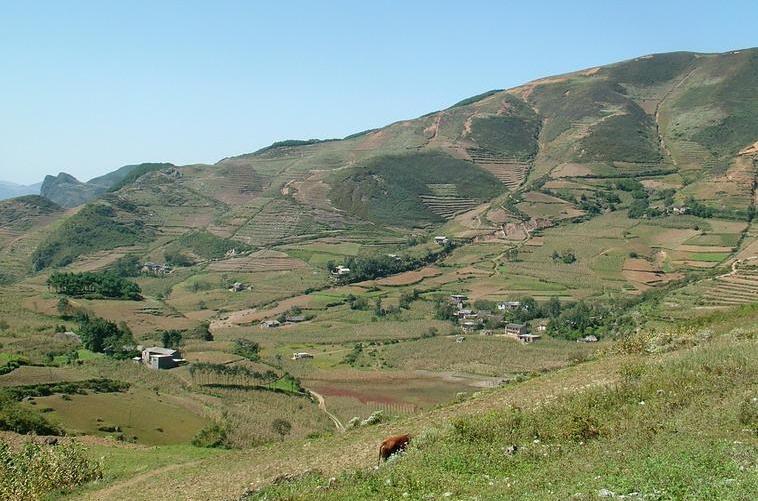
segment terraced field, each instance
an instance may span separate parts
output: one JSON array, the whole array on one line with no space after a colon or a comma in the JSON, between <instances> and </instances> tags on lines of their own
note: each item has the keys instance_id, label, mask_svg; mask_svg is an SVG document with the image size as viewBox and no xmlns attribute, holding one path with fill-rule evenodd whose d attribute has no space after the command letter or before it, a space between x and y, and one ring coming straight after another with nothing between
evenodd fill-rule
<instances>
[{"instance_id":1,"label":"terraced field","mask_svg":"<svg viewBox=\"0 0 758 501\"><path fill-rule=\"evenodd\" d=\"M723 275L714 280L710 286L703 291L703 300L705 304L716 306L730 306L744 304L754 303L758 302L758 264L754 261L736 263L733 273Z\"/></svg>"},{"instance_id":2,"label":"terraced field","mask_svg":"<svg viewBox=\"0 0 758 501\"><path fill-rule=\"evenodd\" d=\"M455 184L429 184L428 187L434 195L421 195L420 197L423 203L434 213L447 219L449 219L462 212L470 210L480 204L476 200L460 197Z\"/></svg>"},{"instance_id":3,"label":"terraced field","mask_svg":"<svg viewBox=\"0 0 758 501\"><path fill-rule=\"evenodd\" d=\"M481 149L468 149L467 151L473 162L492 174L511 190L516 190L523 183L530 168L529 164L491 152Z\"/></svg>"},{"instance_id":4,"label":"terraced field","mask_svg":"<svg viewBox=\"0 0 758 501\"><path fill-rule=\"evenodd\" d=\"M253 272L276 271L287 271L307 267L306 263L299 259L295 259L282 252L270 250L262 250L249 255L249 256L227 259L211 263L208 267L208 271L223 272Z\"/></svg>"}]
</instances>

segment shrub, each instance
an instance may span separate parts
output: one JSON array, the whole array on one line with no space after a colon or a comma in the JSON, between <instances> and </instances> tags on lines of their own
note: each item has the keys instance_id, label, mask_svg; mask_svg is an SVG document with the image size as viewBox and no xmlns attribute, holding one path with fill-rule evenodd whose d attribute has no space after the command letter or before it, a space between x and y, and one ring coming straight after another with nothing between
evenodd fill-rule
<instances>
[{"instance_id":1,"label":"shrub","mask_svg":"<svg viewBox=\"0 0 758 501\"><path fill-rule=\"evenodd\" d=\"M241 338L234 341L234 348L233 352L238 355L252 361L257 361L260 357L259 353L260 347L258 343L245 339Z\"/></svg>"},{"instance_id":2,"label":"shrub","mask_svg":"<svg viewBox=\"0 0 758 501\"><path fill-rule=\"evenodd\" d=\"M192 439L192 445L197 447L214 448L222 448L226 449L231 447L228 436L228 431L227 426L217 423L213 423L200 430Z\"/></svg>"},{"instance_id":3,"label":"shrub","mask_svg":"<svg viewBox=\"0 0 758 501\"><path fill-rule=\"evenodd\" d=\"M285 436L291 432L292 426L290 422L283 419L277 418L272 423L272 430L279 435L283 442Z\"/></svg>"},{"instance_id":4,"label":"shrub","mask_svg":"<svg viewBox=\"0 0 758 501\"><path fill-rule=\"evenodd\" d=\"M101 463L89 459L85 448L74 442L51 447L28 442L19 451L14 451L5 442L0 442L0 499L38 499L47 498L51 493L70 490L87 482L102 478L103 472Z\"/></svg>"}]
</instances>

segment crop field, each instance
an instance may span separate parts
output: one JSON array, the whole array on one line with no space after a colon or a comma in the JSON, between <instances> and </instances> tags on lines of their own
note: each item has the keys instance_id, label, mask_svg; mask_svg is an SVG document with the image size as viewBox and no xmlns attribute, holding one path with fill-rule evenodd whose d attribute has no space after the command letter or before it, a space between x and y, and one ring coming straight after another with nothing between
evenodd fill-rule
<instances>
[{"instance_id":1,"label":"crop field","mask_svg":"<svg viewBox=\"0 0 758 501\"><path fill-rule=\"evenodd\" d=\"M125 438L140 443L153 445L187 443L208 421L204 418L189 411L168 395L160 396L148 391L139 389L121 393L93 393L85 395L72 395L65 399L58 395L34 398L35 408L47 408L46 415L51 421L59 423L68 431L75 434L83 433L91 435L110 436L123 433Z\"/></svg>"},{"instance_id":2,"label":"crop field","mask_svg":"<svg viewBox=\"0 0 758 501\"><path fill-rule=\"evenodd\" d=\"M536 373L567 366L573 361L586 359L597 347L577 342L548 339L532 344L523 344L504 336L488 336L474 334L466 336L462 343L455 342L455 337L440 336L381 347L381 355L396 367L406 370L415 370L448 371L505 378L520 374Z\"/></svg>"},{"instance_id":3,"label":"crop field","mask_svg":"<svg viewBox=\"0 0 758 501\"><path fill-rule=\"evenodd\" d=\"M308 266L303 261L291 258L286 253L269 250L262 250L246 256L231 258L213 262L207 267L207 271L220 272L254 272L277 271L284 271L302 268Z\"/></svg>"},{"instance_id":4,"label":"crop field","mask_svg":"<svg viewBox=\"0 0 758 501\"><path fill-rule=\"evenodd\" d=\"M525 180L530 168L529 164L505 160L498 162L495 158L480 157L474 158L474 161L497 178L511 191L515 191Z\"/></svg>"},{"instance_id":5,"label":"crop field","mask_svg":"<svg viewBox=\"0 0 758 501\"><path fill-rule=\"evenodd\" d=\"M292 396L264 390L233 388L209 388L203 390L217 399L214 405L226 413L226 422L229 426L229 439L237 447L249 447L267 442L281 440L272 427L273 420L280 419L288 421L292 427L286 438L303 438L308 435L334 431L334 426L327 416L318 409L317 404L304 396Z\"/></svg>"},{"instance_id":6,"label":"crop field","mask_svg":"<svg viewBox=\"0 0 758 501\"><path fill-rule=\"evenodd\" d=\"M377 285L388 286L403 286L416 284L423 281L426 278L439 276L442 273L440 269L435 267L428 267L418 270L410 271L374 281Z\"/></svg>"},{"instance_id":7,"label":"crop field","mask_svg":"<svg viewBox=\"0 0 758 501\"><path fill-rule=\"evenodd\" d=\"M307 214L303 207L282 199L273 199L235 233L234 238L254 246L267 246L284 240L295 235L304 235L320 231L324 228L313 220L311 216Z\"/></svg>"},{"instance_id":8,"label":"crop field","mask_svg":"<svg viewBox=\"0 0 758 501\"><path fill-rule=\"evenodd\" d=\"M0 375L0 387L7 386L30 385L83 380L89 378L85 375L73 369L54 367L26 366L22 366L6 374Z\"/></svg>"}]
</instances>

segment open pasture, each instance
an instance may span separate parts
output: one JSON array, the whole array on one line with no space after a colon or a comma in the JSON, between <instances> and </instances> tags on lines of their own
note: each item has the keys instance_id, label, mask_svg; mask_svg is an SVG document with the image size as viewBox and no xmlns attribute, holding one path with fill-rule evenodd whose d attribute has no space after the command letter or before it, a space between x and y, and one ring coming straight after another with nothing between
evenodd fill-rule
<instances>
[{"instance_id":1,"label":"open pasture","mask_svg":"<svg viewBox=\"0 0 758 501\"><path fill-rule=\"evenodd\" d=\"M153 445L187 443L209 420L188 410L177 402L175 398L168 395L157 395L153 392L140 389L132 389L124 393L92 393L84 395L71 395L64 399L59 395L35 398L35 408L52 409L46 412L46 416L52 421L61 424L69 433L107 436L123 434L125 438L140 443Z\"/></svg>"}]
</instances>

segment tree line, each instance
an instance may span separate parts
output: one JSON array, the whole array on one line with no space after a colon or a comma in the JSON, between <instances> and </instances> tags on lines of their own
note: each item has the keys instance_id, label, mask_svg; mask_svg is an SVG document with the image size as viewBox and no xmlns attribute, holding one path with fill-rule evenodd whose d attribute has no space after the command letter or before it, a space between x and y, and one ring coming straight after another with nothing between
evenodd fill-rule
<instances>
[{"instance_id":1,"label":"tree line","mask_svg":"<svg viewBox=\"0 0 758 501\"><path fill-rule=\"evenodd\" d=\"M449 241L439 249L429 251L423 257L379 255L369 256L348 256L342 265L350 269L350 273L337 279L345 283L376 279L421 268L434 263L449 254L457 245ZM328 271L333 272L336 268L335 261L328 261L327 266Z\"/></svg>"},{"instance_id":2,"label":"tree line","mask_svg":"<svg viewBox=\"0 0 758 501\"><path fill-rule=\"evenodd\" d=\"M47 285L57 293L77 297L90 295L116 299L142 300L142 292L139 286L135 283L125 279L112 272L84 272L80 273L68 272L53 272L47 280Z\"/></svg>"}]
</instances>

